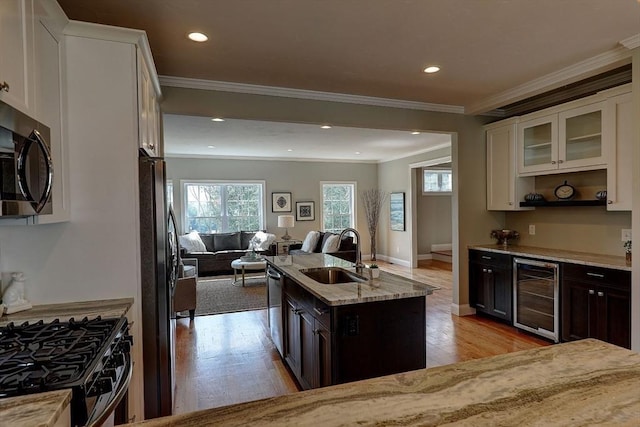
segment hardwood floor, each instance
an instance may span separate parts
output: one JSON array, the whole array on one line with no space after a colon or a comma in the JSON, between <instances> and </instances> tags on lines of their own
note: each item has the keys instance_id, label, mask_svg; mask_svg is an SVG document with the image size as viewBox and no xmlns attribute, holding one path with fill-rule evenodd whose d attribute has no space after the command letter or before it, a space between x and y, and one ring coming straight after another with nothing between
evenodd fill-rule
<instances>
[{"instance_id":1,"label":"hardwood floor","mask_svg":"<svg viewBox=\"0 0 640 427\"><path fill-rule=\"evenodd\" d=\"M217 407L296 392L298 388L281 359L269 337L266 309L245 312L196 317L192 323L188 318L178 319L176 325L176 393L174 413L179 414L196 410ZM378 261L380 268L416 280L426 282L442 288L427 298L426 320L427 326L427 367L431 367L546 345L548 342L504 324L478 316L459 317L451 314L452 290L451 264L437 261L421 261L418 269L411 269Z\"/></svg>"}]
</instances>

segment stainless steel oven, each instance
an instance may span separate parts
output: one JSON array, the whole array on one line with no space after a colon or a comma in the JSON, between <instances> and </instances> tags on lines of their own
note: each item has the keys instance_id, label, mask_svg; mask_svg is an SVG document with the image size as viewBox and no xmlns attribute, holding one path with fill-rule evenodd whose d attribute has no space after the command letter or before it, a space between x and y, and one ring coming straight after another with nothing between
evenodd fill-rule
<instances>
[{"instance_id":1,"label":"stainless steel oven","mask_svg":"<svg viewBox=\"0 0 640 427\"><path fill-rule=\"evenodd\" d=\"M8 105L0 101L0 217L22 217L52 213L52 201L51 196L53 180L53 169L49 143L50 132L49 128Z\"/></svg>"},{"instance_id":2,"label":"stainless steel oven","mask_svg":"<svg viewBox=\"0 0 640 427\"><path fill-rule=\"evenodd\" d=\"M559 264L515 257L513 261L513 292L514 326L542 336L559 343Z\"/></svg>"}]
</instances>

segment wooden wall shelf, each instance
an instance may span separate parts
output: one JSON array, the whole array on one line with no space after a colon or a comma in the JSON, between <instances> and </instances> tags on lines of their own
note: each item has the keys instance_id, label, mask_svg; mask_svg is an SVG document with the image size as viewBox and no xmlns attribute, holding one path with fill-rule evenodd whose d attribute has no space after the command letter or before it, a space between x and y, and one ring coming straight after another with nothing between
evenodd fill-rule
<instances>
[{"instance_id":1,"label":"wooden wall shelf","mask_svg":"<svg viewBox=\"0 0 640 427\"><path fill-rule=\"evenodd\" d=\"M564 207L587 206L606 206L606 200L558 200L556 201L530 201L520 202L520 207Z\"/></svg>"}]
</instances>

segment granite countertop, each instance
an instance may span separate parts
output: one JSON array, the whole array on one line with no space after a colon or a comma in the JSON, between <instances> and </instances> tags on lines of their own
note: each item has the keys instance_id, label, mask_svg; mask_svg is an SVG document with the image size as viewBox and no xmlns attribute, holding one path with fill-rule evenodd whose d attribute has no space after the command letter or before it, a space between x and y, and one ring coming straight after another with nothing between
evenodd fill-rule
<instances>
[{"instance_id":1,"label":"granite countertop","mask_svg":"<svg viewBox=\"0 0 640 427\"><path fill-rule=\"evenodd\" d=\"M145 421L139 424L149 427L174 426L206 426L210 425L241 426L247 425L278 426L320 425L324 426L383 425L431 425L452 424L464 426L493 425L511 426L522 425L550 425L579 426L600 424L637 426L640 416L640 354L593 339L588 339L448 365L333 386L235 405Z\"/></svg>"},{"instance_id":2,"label":"granite countertop","mask_svg":"<svg viewBox=\"0 0 640 427\"><path fill-rule=\"evenodd\" d=\"M529 246L511 245L506 246L493 244L485 245L469 245L468 248L482 250L499 253L524 256L531 258L593 266L622 270L631 271L631 266L627 264L624 257L563 250L534 247Z\"/></svg>"},{"instance_id":3,"label":"granite countertop","mask_svg":"<svg viewBox=\"0 0 640 427\"><path fill-rule=\"evenodd\" d=\"M0 425L9 425L13 427L52 426L56 423L63 411L69 404L71 396L70 388L50 392L31 394L16 397L0 398ZM106 318L121 317L125 315L133 303L133 298L118 299L39 305L34 305L32 309L0 317L0 328L12 322L19 324L26 322L33 322L41 320L47 323L56 319L67 320L72 317L79 319L84 317L93 318L99 316Z\"/></svg>"},{"instance_id":4,"label":"granite countertop","mask_svg":"<svg viewBox=\"0 0 640 427\"><path fill-rule=\"evenodd\" d=\"M124 298L120 299L115 299L91 301L38 305L34 305L32 309L27 310L0 317L0 327L5 326L12 322L19 324L25 322L34 322L40 320L48 322L58 319L65 321L72 317L80 320L84 317L93 318L99 316L106 318L114 318L124 316L133 303L133 298Z\"/></svg>"},{"instance_id":5,"label":"granite countertop","mask_svg":"<svg viewBox=\"0 0 640 427\"><path fill-rule=\"evenodd\" d=\"M71 391L68 389L55 391L0 399L0 425L16 427L50 426L54 426L66 408L69 404L71 397Z\"/></svg>"},{"instance_id":6,"label":"granite countertop","mask_svg":"<svg viewBox=\"0 0 640 427\"><path fill-rule=\"evenodd\" d=\"M354 272L353 263L327 254L314 253L303 255L293 255L289 257L270 256L264 257L269 264L274 266L283 273L329 306L336 306L424 296L431 294L440 287L422 283L380 270L380 277L363 283L357 282L344 283L333 285L320 283L303 274L298 270L306 268L329 267L340 267ZM366 269L362 274L365 278L369 278Z\"/></svg>"}]
</instances>

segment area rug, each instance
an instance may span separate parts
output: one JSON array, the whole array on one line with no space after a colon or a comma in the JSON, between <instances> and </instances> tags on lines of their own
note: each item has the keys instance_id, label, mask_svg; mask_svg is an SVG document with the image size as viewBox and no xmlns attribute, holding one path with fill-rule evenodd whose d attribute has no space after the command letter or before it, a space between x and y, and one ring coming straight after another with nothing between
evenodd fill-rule
<instances>
[{"instance_id":1,"label":"area rug","mask_svg":"<svg viewBox=\"0 0 640 427\"><path fill-rule=\"evenodd\" d=\"M239 280L236 286L233 285L233 276L229 277L205 277L197 279L197 290L196 315L208 315L260 309L267 308L266 284L264 276L252 277L247 277L244 288Z\"/></svg>"}]
</instances>

